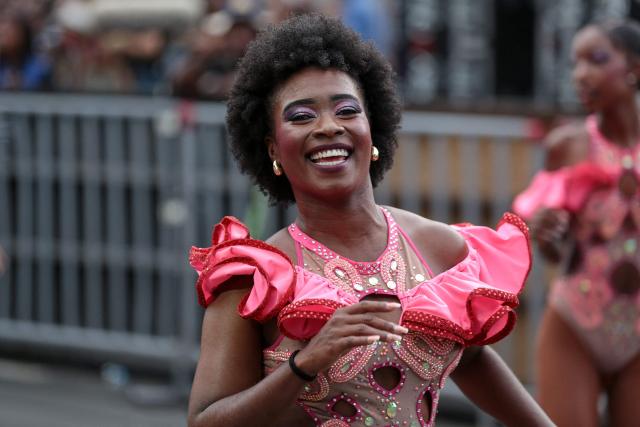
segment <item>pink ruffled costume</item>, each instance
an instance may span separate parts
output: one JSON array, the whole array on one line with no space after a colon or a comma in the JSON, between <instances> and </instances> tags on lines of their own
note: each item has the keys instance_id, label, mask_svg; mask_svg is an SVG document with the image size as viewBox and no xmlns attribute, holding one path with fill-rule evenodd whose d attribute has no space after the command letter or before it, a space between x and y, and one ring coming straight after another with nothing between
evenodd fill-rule
<instances>
[{"instance_id":1,"label":"pink ruffled costume","mask_svg":"<svg viewBox=\"0 0 640 427\"><path fill-rule=\"evenodd\" d=\"M307 384L297 401L318 426L433 426L440 389L457 364L465 346L492 343L507 335L516 323L514 310L530 267L530 256L526 225L514 214L506 214L496 230L468 225L453 226L467 241L468 253L463 261L446 271L434 276L408 236L403 232L386 209L382 208L388 227L387 247L377 260L370 262L354 262L340 256L305 234L293 223L288 229L296 244L297 266L279 250L260 241L250 239L247 229L233 217L226 217L215 228L212 247L203 249L193 248L190 261L199 274L197 289L201 305L206 306L222 291L226 280L235 275L251 275L254 282L252 289L238 307L240 316L262 321L277 317L281 337L262 353L266 376L287 360L292 351L302 348L324 325L336 309L353 304L370 294L395 295L402 305L401 324L411 331L398 343L379 342L355 348L341 357L326 371L319 373L316 380ZM377 370L395 370L397 382L391 387L378 382Z\"/></svg>"},{"instance_id":2,"label":"pink ruffled costume","mask_svg":"<svg viewBox=\"0 0 640 427\"><path fill-rule=\"evenodd\" d=\"M549 304L564 319L584 343L602 372L616 372L640 352L640 254L638 247L640 236L640 197L638 182L640 171L640 144L631 149L623 149L610 142L599 132L596 116L589 116L585 123L590 136L590 148L588 160L554 171L539 171L531 184L514 202L514 211L529 220L539 208L565 209L570 212L575 220L572 230L575 246L565 261L566 272L554 282L549 298Z\"/></svg>"}]
</instances>

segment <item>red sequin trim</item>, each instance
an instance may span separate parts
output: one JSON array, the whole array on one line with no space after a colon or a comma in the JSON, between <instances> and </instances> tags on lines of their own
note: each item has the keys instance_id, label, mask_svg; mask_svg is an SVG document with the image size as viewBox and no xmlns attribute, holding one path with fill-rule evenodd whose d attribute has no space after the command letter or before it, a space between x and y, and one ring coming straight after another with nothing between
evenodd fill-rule
<instances>
[{"instance_id":1,"label":"red sequin trim","mask_svg":"<svg viewBox=\"0 0 640 427\"><path fill-rule=\"evenodd\" d=\"M327 322L337 309L345 306L345 305L332 300L324 299L306 299L297 301L285 306L280 312L278 316L278 326L282 333L290 338L297 340L306 340L312 337L304 336L299 336L293 333L283 326L282 323L287 320L294 319L311 319ZM304 309L307 307L314 306L319 305L334 310L329 313L315 311L312 309Z\"/></svg>"},{"instance_id":2,"label":"red sequin trim","mask_svg":"<svg viewBox=\"0 0 640 427\"><path fill-rule=\"evenodd\" d=\"M502 301L506 304L495 311L483 325L480 331L474 336L472 330L466 330L453 322L434 315L416 310L406 311L403 315L402 325L412 330L437 337L444 338L467 345L481 345L493 343L508 335L515 325L516 316L512 309L518 306L518 299L516 295L503 291L487 288L477 288L469 295L466 305L469 318L474 321L476 317L471 303L474 296L478 295ZM493 336L486 338L487 333L504 315L508 316L505 326Z\"/></svg>"},{"instance_id":3,"label":"red sequin trim","mask_svg":"<svg viewBox=\"0 0 640 427\"><path fill-rule=\"evenodd\" d=\"M386 219L388 228L387 239L387 246L377 261L369 262L360 262L349 260L339 255L324 245L300 230L295 223L291 224L288 228L289 233L293 239L326 261L329 261L336 258L344 259L351 263L361 275L370 276L380 272L381 263L381 259L384 254L389 251L396 251L399 243L397 224L387 209L380 207Z\"/></svg>"},{"instance_id":4,"label":"red sequin trim","mask_svg":"<svg viewBox=\"0 0 640 427\"><path fill-rule=\"evenodd\" d=\"M418 416L418 420L422 427L430 427L434 425L435 418L439 401L439 393L431 388L430 384L420 393L416 403L416 412ZM425 422L422 412L422 404L423 398L426 393L429 393L431 396L431 403L429 420Z\"/></svg>"},{"instance_id":5,"label":"red sequin trim","mask_svg":"<svg viewBox=\"0 0 640 427\"><path fill-rule=\"evenodd\" d=\"M306 384L302 393L298 397L299 400L311 401L316 402L323 400L329 394L329 383L326 376L321 371L317 376L315 380ZM279 350L263 350L263 359L277 362L279 365L289 360L291 352ZM273 372L275 368L267 372L269 373Z\"/></svg>"},{"instance_id":6,"label":"red sequin trim","mask_svg":"<svg viewBox=\"0 0 640 427\"><path fill-rule=\"evenodd\" d=\"M331 419L321 424L320 427L348 427L351 425L350 424L344 421L337 419Z\"/></svg>"},{"instance_id":7,"label":"red sequin trim","mask_svg":"<svg viewBox=\"0 0 640 427\"><path fill-rule=\"evenodd\" d=\"M329 420L321 425L326 427L327 425L336 426L350 426L346 423L352 423L361 418L362 416L362 409L355 399L351 398L348 394L344 393L339 394L341 395L333 397L326 405L327 410L334 419L330 421L336 421L343 424L328 424ZM338 401L344 401L351 406L356 409L356 413L352 416L346 416L336 412L333 408Z\"/></svg>"},{"instance_id":8,"label":"red sequin trim","mask_svg":"<svg viewBox=\"0 0 640 427\"><path fill-rule=\"evenodd\" d=\"M403 388L406 381L406 377L405 368L401 364L394 362L390 361L386 361L386 362L375 364L369 371L367 376L370 384L375 391L384 396L387 397L397 394ZM396 369L400 372L400 380L394 388L390 390L383 387L376 381L374 374L376 370L381 368L385 368L388 367L392 367Z\"/></svg>"},{"instance_id":9,"label":"red sequin trim","mask_svg":"<svg viewBox=\"0 0 640 427\"><path fill-rule=\"evenodd\" d=\"M204 295L203 285L205 281L215 270L221 266L231 262L235 262L244 263L255 267L265 278L269 277L261 265L254 259L250 257L233 257L222 260L216 262L212 260L218 250L231 246L238 246L242 245L270 251L279 255L288 262L291 267L293 279L291 283L288 287L285 296L278 302L276 307L264 316L255 316L256 320L263 321L274 316L292 298L294 285L296 278L296 272L291 261L287 255L277 248L258 240L248 238L223 241L219 244L208 248L191 248L190 259L192 264L198 263L204 265L196 283L196 288L199 304L204 307L211 303L212 299L206 299ZM248 294L240 301L239 308L245 304L250 294ZM266 301L262 300L256 312L262 309Z\"/></svg>"},{"instance_id":10,"label":"red sequin trim","mask_svg":"<svg viewBox=\"0 0 640 427\"><path fill-rule=\"evenodd\" d=\"M503 216L501 220L498 224L496 228L499 228L502 224L507 223L516 226L525 237L527 242L527 249L529 262L529 266L525 275L522 283L517 294L518 296L523 291L526 280L530 273L532 266L533 257L531 248L529 228L525 222L517 215L510 212L506 212Z\"/></svg>"},{"instance_id":11,"label":"red sequin trim","mask_svg":"<svg viewBox=\"0 0 640 427\"><path fill-rule=\"evenodd\" d=\"M441 390L444 386L446 380L449 376L455 369L459 363L462 356L464 352L464 348L459 348L458 352L454 358L445 369L441 377L438 385Z\"/></svg>"}]
</instances>

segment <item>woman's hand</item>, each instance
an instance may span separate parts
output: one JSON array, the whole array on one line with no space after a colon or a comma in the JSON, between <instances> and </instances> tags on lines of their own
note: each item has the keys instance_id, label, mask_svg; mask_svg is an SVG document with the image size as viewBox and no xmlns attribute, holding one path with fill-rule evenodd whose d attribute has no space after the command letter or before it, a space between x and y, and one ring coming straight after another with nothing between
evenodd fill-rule
<instances>
[{"instance_id":1,"label":"woman's hand","mask_svg":"<svg viewBox=\"0 0 640 427\"><path fill-rule=\"evenodd\" d=\"M362 301L356 304L336 310L332 317L319 332L312 338L307 346L296 356L295 363L302 370L310 375L314 375L330 367L339 357L355 347L359 346L368 345L380 340L390 342L401 340L401 335L407 333L408 329L397 324L384 319L375 313L391 312L401 307L399 303L376 301Z\"/></svg>"},{"instance_id":2,"label":"woman's hand","mask_svg":"<svg viewBox=\"0 0 640 427\"><path fill-rule=\"evenodd\" d=\"M569 229L570 223L570 215L568 211L561 209L554 209L544 208L539 210L533 218L530 225L533 238L536 240L543 255L549 260L553 262L559 262L561 258L561 244Z\"/></svg>"}]
</instances>

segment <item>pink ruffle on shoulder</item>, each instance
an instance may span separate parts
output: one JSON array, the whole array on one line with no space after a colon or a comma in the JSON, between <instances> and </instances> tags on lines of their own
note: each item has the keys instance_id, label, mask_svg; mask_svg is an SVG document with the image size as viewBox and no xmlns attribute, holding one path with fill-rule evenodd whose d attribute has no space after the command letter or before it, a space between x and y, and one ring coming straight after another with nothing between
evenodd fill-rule
<instances>
[{"instance_id":1,"label":"pink ruffle on shoulder","mask_svg":"<svg viewBox=\"0 0 640 427\"><path fill-rule=\"evenodd\" d=\"M496 230L486 227L467 225L455 226L467 242L468 254L459 264L412 289L401 299L403 306L402 324L410 329L453 340L466 345L481 345L495 342L507 335L514 326L516 318L514 310L519 305L518 296L523 288L531 266L531 257L527 226L517 215L506 213Z\"/></svg>"},{"instance_id":2,"label":"pink ruffle on shoulder","mask_svg":"<svg viewBox=\"0 0 640 427\"><path fill-rule=\"evenodd\" d=\"M509 333L515 322L515 309L531 263L527 228L523 221L513 214L506 214L495 231L489 228L467 225L455 226L467 242L468 254L459 264L398 296L402 304L401 324L412 330L470 345L495 342ZM320 330L338 308L358 303L357 297L332 283L324 277L293 265L287 256L272 246L249 238L248 229L234 218L226 217L215 227L211 248L193 248L191 252L191 264L199 273L197 287L200 303L205 307L222 291L230 278L236 275L253 276L253 288L238 308L240 315L262 321L277 315L279 328L288 337L299 340L310 339Z\"/></svg>"},{"instance_id":3,"label":"pink ruffle on shoulder","mask_svg":"<svg viewBox=\"0 0 640 427\"><path fill-rule=\"evenodd\" d=\"M230 283L229 279L239 275L252 277L253 285L249 293L243 298L238 307L239 314L243 317L264 321L276 315L291 298L296 278L296 274L290 259L278 249L261 241L250 238L248 228L235 218L228 216L215 226L212 237L212 246L208 248L192 248L190 254L190 263L199 275L196 285L199 303L206 308Z\"/></svg>"},{"instance_id":4,"label":"pink ruffle on shoulder","mask_svg":"<svg viewBox=\"0 0 640 427\"><path fill-rule=\"evenodd\" d=\"M592 191L597 188L610 186L616 181L618 171L605 169L592 162L586 161L575 165L564 167L554 171L548 171L544 170L537 173L529 186L514 199L513 208L516 213L527 220L531 219L537 210L541 208L565 209L571 212L579 211Z\"/></svg>"}]
</instances>

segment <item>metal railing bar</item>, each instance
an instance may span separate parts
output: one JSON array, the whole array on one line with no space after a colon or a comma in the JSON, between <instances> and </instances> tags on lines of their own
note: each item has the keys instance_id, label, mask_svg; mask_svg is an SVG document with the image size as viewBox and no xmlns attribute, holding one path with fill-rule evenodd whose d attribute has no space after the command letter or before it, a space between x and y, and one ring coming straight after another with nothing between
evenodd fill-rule
<instances>
[{"instance_id":1,"label":"metal railing bar","mask_svg":"<svg viewBox=\"0 0 640 427\"><path fill-rule=\"evenodd\" d=\"M65 246L67 256L61 258L61 273L60 277L61 295L60 302L62 323L68 325L80 325L79 279L78 263L72 261L78 259L78 230L77 225L80 220L78 216L78 204L75 180L64 175L68 168L76 169L79 163L78 146L75 130L75 122L73 118L65 117L60 119L58 131L58 141L59 155L57 161L57 167L59 187L58 219L60 232L59 245ZM66 246L67 241L72 244Z\"/></svg>"}]
</instances>

